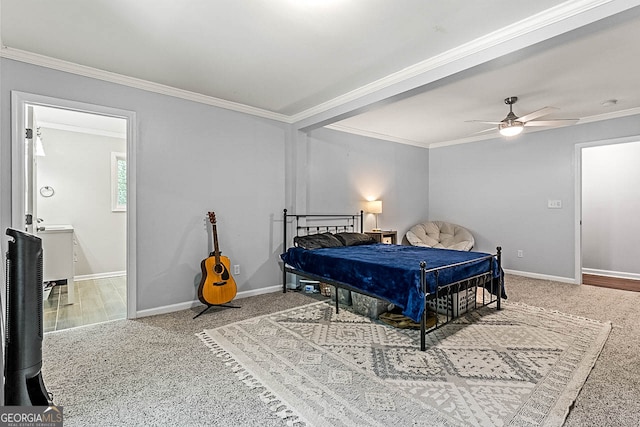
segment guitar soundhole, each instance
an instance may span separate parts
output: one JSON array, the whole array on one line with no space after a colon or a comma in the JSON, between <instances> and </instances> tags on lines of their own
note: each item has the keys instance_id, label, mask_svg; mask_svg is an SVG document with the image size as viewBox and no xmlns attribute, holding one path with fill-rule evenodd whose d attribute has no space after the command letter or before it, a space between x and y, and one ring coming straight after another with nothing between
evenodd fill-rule
<instances>
[{"instance_id":1,"label":"guitar soundhole","mask_svg":"<svg viewBox=\"0 0 640 427\"><path fill-rule=\"evenodd\" d=\"M216 274L222 276L220 277L224 280L228 280L229 278L229 273L225 266L222 264L216 264L213 269Z\"/></svg>"}]
</instances>

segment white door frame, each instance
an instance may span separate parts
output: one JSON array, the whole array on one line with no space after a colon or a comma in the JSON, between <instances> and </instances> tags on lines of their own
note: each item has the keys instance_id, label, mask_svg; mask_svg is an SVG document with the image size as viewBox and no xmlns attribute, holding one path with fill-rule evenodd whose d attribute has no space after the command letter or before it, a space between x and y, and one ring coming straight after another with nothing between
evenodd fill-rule
<instances>
[{"instance_id":1,"label":"white door frame","mask_svg":"<svg viewBox=\"0 0 640 427\"><path fill-rule=\"evenodd\" d=\"M27 104L57 108L126 119L127 123L127 199L126 226L127 240L126 245L127 307L127 319L137 318L136 245L136 148L136 113L131 111L33 94L11 90L11 136L12 144L11 223L14 228L23 230L25 226L24 203L25 194L24 190L25 180L24 160L25 156L24 141L25 105Z\"/></svg>"},{"instance_id":2,"label":"white door frame","mask_svg":"<svg viewBox=\"0 0 640 427\"><path fill-rule=\"evenodd\" d=\"M624 143L637 142L640 140L640 136L627 137L596 141L585 143L580 143L575 145L575 152L574 156L575 160L575 207L574 211L575 239L575 284L582 284L582 194L582 149L590 147L603 146Z\"/></svg>"}]
</instances>

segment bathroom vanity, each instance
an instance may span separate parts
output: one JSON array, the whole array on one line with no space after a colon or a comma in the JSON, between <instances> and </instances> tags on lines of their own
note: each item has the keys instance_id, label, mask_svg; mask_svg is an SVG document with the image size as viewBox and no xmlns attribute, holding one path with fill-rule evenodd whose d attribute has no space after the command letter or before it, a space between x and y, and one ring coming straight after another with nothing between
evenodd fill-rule
<instances>
[{"instance_id":1,"label":"bathroom vanity","mask_svg":"<svg viewBox=\"0 0 640 427\"><path fill-rule=\"evenodd\" d=\"M43 255L43 282L54 281L66 279L67 284L68 304L75 304L74 268L74 228L70 225L45 225L43 230L38 230L37 235L42 239Z\"/></svg>"}]
</instances>

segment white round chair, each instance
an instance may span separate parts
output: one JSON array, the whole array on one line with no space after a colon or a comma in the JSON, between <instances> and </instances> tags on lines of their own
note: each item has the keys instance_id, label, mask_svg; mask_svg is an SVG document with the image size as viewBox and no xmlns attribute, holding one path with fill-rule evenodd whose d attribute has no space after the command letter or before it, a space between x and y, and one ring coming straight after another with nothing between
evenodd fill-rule
<instances>
[{"instance_id":1,"label":"white round chair","mask_svg":"<svg viewBox=\"0 0 640 427\"><path fill-rule=\"evenodd\" d=\"M468 230L461 226L443 221L430 221L415 225L406 233L405 238L409 245L451 249L465 251L470 251L473 247L475 243L473 235Z\"/></svg>"}]
</instances>

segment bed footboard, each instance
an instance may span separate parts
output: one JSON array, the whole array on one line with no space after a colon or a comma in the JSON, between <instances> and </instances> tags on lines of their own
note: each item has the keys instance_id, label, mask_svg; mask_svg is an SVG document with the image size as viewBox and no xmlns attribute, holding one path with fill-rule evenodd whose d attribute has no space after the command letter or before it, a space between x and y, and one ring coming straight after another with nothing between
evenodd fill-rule
<instances>
[{"instance_id":1,"label":"bed footboard","mask_svg":"<svg viewBox=\"0 0 640 427\"><path fill-rule=\"evenodd\" d=\"M440 328L466 312L495 303L497 310L501 310L501 303L504 281L504 276L501 265L501 254L502 248L498 246L495 254L488 257L488 259L495 258L497 262L494 268L494 262L489 262L489 267L486 272L472 277L443 286L438 286L438 280L441 270L451 266L428 270L425 261L420 263L420 285L425 297L425 306L420 323L420 347L421 351L426 351L426 334ZM468 304L464 310L458 310L454 304L454 294L458 299L462 291L466 292L467 301L470 293L472 294L473 308ZM436 278L436 292L430 295L427 291L427 282L426 278L428 272L433 272ZM429 313L435 311L435 325L427 330L427 321L429 317ZM444 320L440 322L437 307L441 305L447 308ZM478 288L482 288L482 300L478 303L477 296ZM435 300L436 309L432 310L429 304L429 300ZM495 268L499 273L496 279ZM441 298L444 298L444 303L440 304Z\"/></svg>"}]
</instances>

